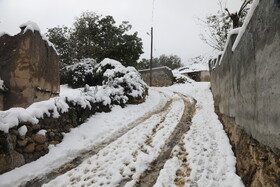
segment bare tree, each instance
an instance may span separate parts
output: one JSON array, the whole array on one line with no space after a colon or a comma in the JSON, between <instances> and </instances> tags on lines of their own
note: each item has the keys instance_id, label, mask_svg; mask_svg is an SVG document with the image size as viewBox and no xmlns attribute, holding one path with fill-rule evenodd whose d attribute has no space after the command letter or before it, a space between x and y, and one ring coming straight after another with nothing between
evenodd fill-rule
<instances>
[{"instance_id":1,"label":"bare tree","mask_svg":"<svg viewBox=\"0 0 280 187\"><path fill-rule=\"evenodd\" d=\"M234 13L230 13L230 12L226 7L225 10L227 11L229 19L230 17L231 19L233 24L233 28L237 28L241 26L240 19L244 10L247 6L248 4L252 2L252 0L245 0L240 8L240 10L239 11Z\"/></svg>"},{"instance_id":2,"label":"bare tree","mask_svg":"<svg viewBox=\"0 0 280 187\"><path fill-rule=\"evenodd\" d=\"M202 26L203 30L200 35L200 38L208 45L214 49L219 51L223 51L228 35L228 33L232 28L236 28L242 26L242 24L247 14L248 10L247 5L253 1L251 0L244 0L238 12L234 13L230 13L228 9L223 6L222 0L219 0L218 3L220 7L220 10L215 14L214 14L207 16L205 20L203 20L199 19L199 22ZM233 23L231 26L231 22Z\"/></svg>"}]
</instances>

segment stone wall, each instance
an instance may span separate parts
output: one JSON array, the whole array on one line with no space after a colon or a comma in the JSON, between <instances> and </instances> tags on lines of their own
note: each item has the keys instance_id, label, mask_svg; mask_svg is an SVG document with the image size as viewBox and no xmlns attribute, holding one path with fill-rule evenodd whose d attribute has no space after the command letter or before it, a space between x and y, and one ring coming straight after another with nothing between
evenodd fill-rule
<instances>
[{"instance_id":1,"label":"stone wall","mask_svg":"<svg viewBox=\"0 0 280 187\"><path fill-rule=\"evenodd\" d=\"M91 95L94 93L82 94L78 98L57 97L46 102L44 101L35 103L25 110L18 108L0 112L0 116L4 116L0 121L1 128L0 133L0 174L21 166L35 160L49 152L49 145L54 145L58 144L62 141L64 133L69 132L71 128L74 128L85 122L89 117L97 112L110 112L113 105L120 105L125 108L125 104L139 104L144 102L149 90L147 88L140 96L131 98L125 103L119 103L114 100L115 95L110 96L110 103L105 95L106 105L103 99L97 101L95 96ZM3 126L9 127L7 129L3 128ZM105 93L103 91L99 93Z\"/></svg>"},{"instance_id":2,"label":"stone wall","mask_svg":"<svg viewBox=\"0 0 280 187\"><path fill-rule=\"evenodd\" d=\"M14 36L4 35L0 38L0 77L4 80L5 84L9 91L4 96L4 110L14 107L27 107L34 102L45 100L58 94L59 92L59 59L54 49L48 45L48 42L43 39L39 31L26 30L25 33L22 29L22 32Z\"/></svg>"},{"instance_id":3,"label":"stone wall","mask_svg":"<svg viewBox=\"0 0 280 187\"><path fill-rule=\"evenodd\" d=\"M274 161L279 161L280 149L280 115L279 110L280 96L280 86L279 82L280 78L280 19L279 21L280 13L279 0L260 0L250 21L235 50L233 52L233 46L236 39L236 35L231 36L227 46L223 55L210 62L211 84L211 88L217 109L224 120L224 124L232 143L237 158L237 170L244 181L250 181L245 185L252 186L261 186L265 184L269 186L280 186L279 177L280 179L279 162ZM273 181L272 183L265 183L269 180ZM231 119L230 126L227 119ZM234 131L237 127L241 131ZM246 134L246 139L242 132Z\"/></svg>"},{"instance_id":4,"label":"stone wall","mask_svg":"<svg viewBox=\"0 0 280 187\"><path fill-rule=\"evenodd\" d=\"M161 67L157 68L153 68L152 71L152 86L159 87L167 86L171 86L175 80L174 79L173 74L171 69L167 67ZM148 69L144 70L139 70L140 73L143 80L149 85L150 85L150 70Z\"/></svg>"},{"instance_id":5,"label":"stone wall","mask_svg":"<svg viewBox=\"0 0 280 187\"><path fill-rule=\"evenodd\" d=\"M44 116L44 118L39 119L39 123L35 125L28 122L20 122L20 124L10 129L8 133L0 132L0 174L6 172L30 162L35 160L44 155L48 153L49 149L48 150L49 145L55 145L61 142L63 138L63 133L66 133L70 131L70 129L76 127L85 122L86 119L97 112L109 112L110 110L109 105L105 106L104 107L102 103L98 104L91 103L91 110L89 107L83 108L79 105L68 102L69 108L67 113L61 113L59 118L55 118L51 115L50 117ZM27 132L25 135L21 135L19 129L24 126L27 128ZM43 129L44 133L40 133Z\"/></svg>"}]
</instances>

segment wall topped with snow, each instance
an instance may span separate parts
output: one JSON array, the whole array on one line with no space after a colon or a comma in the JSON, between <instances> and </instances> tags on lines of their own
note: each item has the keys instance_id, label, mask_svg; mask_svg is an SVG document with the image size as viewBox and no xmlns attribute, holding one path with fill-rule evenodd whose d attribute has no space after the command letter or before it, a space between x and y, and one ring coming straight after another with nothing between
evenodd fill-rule
<instances>
[{"instance_id":1,"label":"wall topped with snow","mask_svg":"<svg viewBox=\"0 0 280 187\"><path fill-rule=\"evenodd\" d=\"M20 26L22 30L19 34L12 36L4 33L0 38L0 78L5 81L5 85L8 89L4 96L4 111L12 107L27 107L34 102L45 100L57 95L59 92L59 59L53 46L41 35L40 30L37 24L32 22L28 22Z\"/></svg>"},{"instance_id":2,"label":"wall topped with snow","mask_svg":"<svg viewBox=\"0 0 280 187\"><path fill-rule=\"evenodd\" d=\"M113 105L120 105L124 107L125 104L133 102L135 100L139 103L144 102L147 94L147 92L143 92L140 97L137 93L132 99L127 98L122 88L107 85L91 87L87 86L76 90L70 89L70 95L52 98L46 101L34 103L26 109L22 108L14 108L4 111L0 111L0 174L1 174L24 164L35 160L49 152L49 147L60 143L63 138L63 134L69 132L71 128L76 127L85 122L89 117L97 112L109 112ZM136 86L133 91L138 92ZM138 79L137 77L133 79Z\"/></svg>"},{"instance_id":3,"label":"wall topped with snow","mask_svg":"<svg viewBox=\"0 0 280 187\"><path fill-rule=\"evenodd\" d=\"M280 120L279 116L280 90L280 73L279 75L280 67L280 12L279 1L273 0L255 0L252 7L254 11L251 10L244 26L239 32L232 35L229 39L223 55L210 63L211 79L211 87L214 97L216 105L220 110L222 114L235 118L236 124L240 125L247 133L262 144L270 146L276 154L280 154Z\"/></svg>"}]
</instances>

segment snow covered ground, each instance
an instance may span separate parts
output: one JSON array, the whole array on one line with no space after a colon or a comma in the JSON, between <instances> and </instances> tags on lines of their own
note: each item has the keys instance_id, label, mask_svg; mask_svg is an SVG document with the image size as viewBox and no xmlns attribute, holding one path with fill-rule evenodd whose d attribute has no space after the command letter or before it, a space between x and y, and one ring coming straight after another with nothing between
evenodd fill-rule
<instances>
[{"instance_id":1,"label":"snow covered ground","mask_svg":"<svg viewBox=\"0 0 280 187\"><path fill-rule=\"evenodd\" d=\"M185 108L184 99L178 92L190 98L197 99L196 112L192 120L192 124L190 129L181 139L179 144L174 147L171 157L165 164L158 177L155 186L159 187L164 186L227 186L240 187L244 186L240 179L235 173L235 158L230 146L229 141L217 116L214 112L213 100L212 95L209 89L209 83L198 83L190 81L186 84L174 85L170 87L150 89L150 92L146 102L139 105L130 105L126 108L114 107L112 112L96 114L85 123L66 134L61 144L51 148L49 153L36 161L11 171L0 176L0 186L17 186L31 179L45 174L77 157L83 151L92 149L95 146L100 144L106 140L123 133L124 134L108 144L96 154L84 160L82 164L49 182L43 186L119 186L132 186L136 184L138 179L145 170L150 169L151 163L155 160L162 150L165 144L180 121ZM74 92L64 87L62 90L63 95L79 93L79 91Z\"/></svg>"},{"instance_id":2,"label":"snow covered ground","mask_svg":"<svg viewBox=\"0 0 280 187\"><path fill-rule=\"evenodd\" d=\"M129 127L132 123L138 120L149 113L149 112L161 109L165 104L169 98L162 94L161 95L157 92L151 90L145 103L138 105L130 105L124 108L117 106L113 107L111 113L98 113L91 117L87 122L76 128L71 130L71 132L66 134L61 144L51 148L48 154L35 161L13 170L4 174L0 175L0 186L5 187L18 186L18 185L36 177L41 176L76 158L81 152L88 150L108 139ZM63 95L71 94L67 88L62 90ZM72 97L79 93L77 90L73 92Z\"/></svg>"},{"instance_id":3,"label":"snow covered ground","mask_svg":"<svg viewBox=\"0 0 280 187\"><path fill-rule=\"evenodd\" d=\"M183 147L182 148L186 153L187 163L188 167L191 171L189 176L185 180L186 186L199 186L203 187L207 186L212 187L216 186L227 187L237 187L244 186L239 176L237 176L235 167L236 161L227 136L222 125L218 119L218 117L214 112L214 102L209 87L209 83L193 83L192 84L182 85L174 85L165 89L179 92L180 93L194 97L197 101L196 112L192 120L191 128L182 140ZM181 151L179 146L174 148L174 149L172 158L166 162L166 164L161 172L156 184L155 187L166 186L175 186L176 176L176 172L180 170L187 172L187 168L184 168L183 159L177 154ZM179 180L177 176L177 181Z\"/></svg>"}]
</instances>

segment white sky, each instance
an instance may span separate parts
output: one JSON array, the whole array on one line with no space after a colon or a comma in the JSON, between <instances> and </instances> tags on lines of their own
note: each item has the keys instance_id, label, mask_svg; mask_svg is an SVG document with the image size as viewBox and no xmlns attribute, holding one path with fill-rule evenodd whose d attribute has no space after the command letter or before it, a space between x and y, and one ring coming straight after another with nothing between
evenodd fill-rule
<instances>
[{"instance_id":1,"label":"white sky","mask_svg":"<svg viewBox=\"0 0 280 187\"><path fill-rule=\"evenodd\" d=\"M149 58L150 54L150 37L145 33L149 32L152 24L152 0L0 0L0 32L6 32L10 34L17 34L20 30L19 25L29 20L36 22L39 26L42 33L45 33L47 28L51 28L60 25L65 25L70 27L74 21L74 17L80 16L83 11L93 11L99 14L106 15L112 15L119 25L123 21L129 21L132 26L132 30L138 32L143 41L144 53L141 57ZM200 40L199 35L201 29L197 22L197 17L204 18L207 14L216 12L219 8L217 0L155 0L154 21L154 56L156 57L162 54L175 54L182 58L183 63L190 58L197 56L211 49ZM242 2L240 0L225 0L230 11L237 11Z\"/></svg>"}]
</instances>

